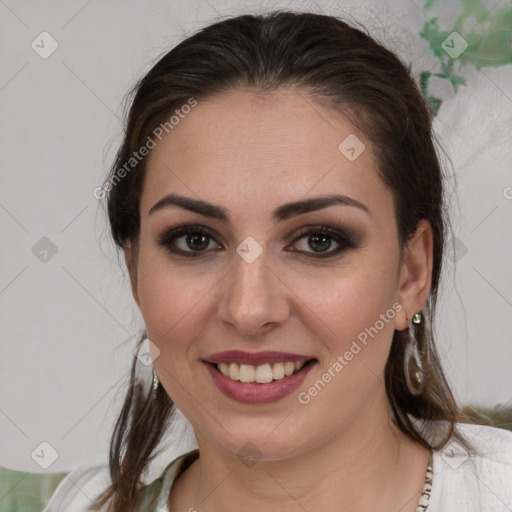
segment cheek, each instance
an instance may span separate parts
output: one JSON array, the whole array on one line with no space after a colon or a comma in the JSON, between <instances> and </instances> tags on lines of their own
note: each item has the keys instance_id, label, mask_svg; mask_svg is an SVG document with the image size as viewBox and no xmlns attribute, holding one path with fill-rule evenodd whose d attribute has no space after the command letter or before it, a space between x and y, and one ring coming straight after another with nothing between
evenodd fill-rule
<instances>
[{"instance_id":1,"label":"cheek","mask_svg":"<svg viewBox=\"0 0 512 512\"><path fill-rule=\"evenodd\" d=\"M394 317L401 307L396 301L397 286L396 259L391 257L386 261L379 257L380 251L370 251L365 255L360 257L357 264L350 265L338 271L333 270L328 277L314 280L316 286L311 286L310 280L303 277L301 294L309 308L316 313L317 321L313 320L318 338L323 341L328 354L325 362L328 366L340 356L349 363L351 367L352 381L353 385L361 385L361 380L374 374L381 375L386 362L394 331ZM367 367L372 373L358 373L355 368ZM391 246L387 251L394 252Z\"/></svg>"},{"instance_id":2,"label":"cheek","mask_svg":"<svg viewBox=\"0 0 512 512\"><path fill-rule=\"evenodd\" d=\"M335 330L339 329L341 335L347 332L344 326L364 328L375 323L381 313L390 308L397 294L397 280L395 260L391 257L387 262L379 256L380 251L371 251L354 257L350 263L316 275L294 276L294 289L298 288L296 282L302 282L301 293L304 300L309 303L324 321Z\"/></svg>"},{"instance_id":3,"label":"cheek","mask_svg":"<svg viewBox=\"0 0 512 512\"><path fill-rule=\"evenodd\" d=\"M163 386L175 404L191 418L201 417L200 412L190 407L190 396L200 396L202 392L197 381L197 372L199 368L197 347L193 341L200 338L210 313L206 311L208 291L215 283L207 284L204 279L191 277L188 272L181 272L175 268L170 268L169 263L159 268L153 261L148 270L144 272L139 281L139 293L141 313L145 321L148 338L159 348L158 356L153 359L153 364Z\"/></svg>"},{"instance_id":4,"label":"cheek","mask_svg":"<svg viewBox=\"0 0 512 512\"><path fill-rule=\"evenodd\" d=\"M188 340L198 336L207 315L206 311L208 294L216 282L206 273L195 274L187 270L171 265L167 257L146 255L142 252L140 256L138 282L137 288L141 313L144 319L149 339L155 343L163 354L171 355L186 352Z\"/></svg>"}]
</instances>

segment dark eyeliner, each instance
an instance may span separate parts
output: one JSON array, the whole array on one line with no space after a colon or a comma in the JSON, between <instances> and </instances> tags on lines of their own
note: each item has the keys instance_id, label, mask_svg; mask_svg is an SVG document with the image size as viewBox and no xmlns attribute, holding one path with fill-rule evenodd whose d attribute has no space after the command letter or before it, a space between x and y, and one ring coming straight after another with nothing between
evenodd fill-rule
<instances>
[{"instance_id":1,"label":"dark eyeliner","mask_svg":"<svg viewBox=\"0 0 512 512\"><path fill-rule=\"evenodd\" d=\"M316 259L333 257L341 253L351 249L356 249L360 247L360 235L353 229L347 226L334 228L326 225L314 225L299 228L293 235L293 243L312 235L319 234L326 235L340 245L337 249L324 252L309 252L293 249L288 249L288 252L293 252L310 259ZM184 251L172 246L174 240L185 235L204 235L212 239L216 242L216 234L210 229L200 225L184 225L166 231L157 238L157 243L172 255L183 256L192 258L196 258L211 251L211 249L206 249L202 251Z\"/></svg>"},{"instance_id":2,"label":"dark eyeliner","mask_svg":"<svg viewBox=\"0 0 512 512\"><path fill-rule=\"evenodd\" d=\"M197 251L183 251L172 246L172 242L176 239L184 235L192 234L196 234L208 236L210 238L215 239L215 235L213 231L203 226L197 225L184 225L173 229L167 230L157 238L157 243L165 248L164 249L172 255L184 256L186 257L195 258L202 255L200 253L206 253L211 250Z\"/></svg>"},{"instance_id":3,"label":"dark eyeliner","mask_svg":"<svg viewBox=\"0 0 512 512\"><path fill-rule=\"evenodd\" d=\"M339 246L337 249L324 252L307 252L296 250L291 250L288 252L295 252L305 257L314 259L334 257L335 256L352 249L357 249L361 246L360 239L360 235L353 229L347 226L334 228L326 225L321 225L317 226L309 226L300 228L295 234L295 242L303 238L316 234L323 234L334 240Z\"/></svg>"}]
</instances>

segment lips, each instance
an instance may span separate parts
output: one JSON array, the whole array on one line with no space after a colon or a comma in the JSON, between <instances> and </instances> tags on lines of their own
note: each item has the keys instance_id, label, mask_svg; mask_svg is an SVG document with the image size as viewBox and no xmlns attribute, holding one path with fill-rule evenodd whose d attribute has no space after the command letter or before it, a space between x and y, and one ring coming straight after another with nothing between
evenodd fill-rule
<instances>
[{"instance_id":1,"label":"lips","mask_svg":"<svg viewBox=\"0 0 512 512\"><path fill-rule=\"evenodd\" d=\"M262 404L277 401L287 396L297 389L318 360L310 356L281 352L271 351L255 353L251 353L240 351L227 351L214 354L203 361L207 368L214 382L220 391L229 398L236 401L251 404ZM270 374L268 369L274 370L285 366L291 366L284 376L279 369L279 375ZM265 376L259 375L264 370L266 370ZM230 375L232 370L235 370L235 375ZM240 375L236 374L237 368ZM251 371L247 373L250 367Z\"/></svg>"}]
</instances>

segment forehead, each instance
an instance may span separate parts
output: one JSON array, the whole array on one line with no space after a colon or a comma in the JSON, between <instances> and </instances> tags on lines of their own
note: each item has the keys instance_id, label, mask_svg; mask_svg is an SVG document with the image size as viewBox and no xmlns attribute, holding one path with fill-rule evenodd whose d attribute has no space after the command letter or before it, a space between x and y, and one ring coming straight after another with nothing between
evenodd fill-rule
<instances>
[{"instance_id":1,"label":"forehead","mask_svg":"<svg viewBox=\"0 0 512 512\"><path fill-rule=\"evenodd\" d=\"M234 90L197 103L151 151L148 159L141 203L142 216L148 213L149 208L165 194L175 192L222 204L238 205L241 213L247 213L249 205L267 206L269 210L282 203L309 195L338 193L351 196L367 205L383 203L380 208L389 207L390 195L377 173L377 163L369 139L343 117L317 103L305 92L284 89L266 95L246 90Z\"/></svg>"}]
</instances>

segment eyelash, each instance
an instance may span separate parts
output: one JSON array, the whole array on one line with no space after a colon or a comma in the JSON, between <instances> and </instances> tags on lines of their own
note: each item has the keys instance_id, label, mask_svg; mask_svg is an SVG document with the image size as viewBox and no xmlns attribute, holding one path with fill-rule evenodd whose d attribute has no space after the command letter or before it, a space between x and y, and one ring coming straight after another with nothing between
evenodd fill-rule
<instances>
[{"instance_id":1,"label":"eyelash","mask_svg":"<svg viewBox=\"0 0 512 512\"><path fill-rule=\"evenodd\" d=\"M290 251L299 253L313 259L331 258L351 249L355 249L360 248L359 237L353 229L346 227L338 229L323 225L320 226L303 228L294 233L294 243L308 236L316 234L326 235L340 245L338 248L332 251L325 253L319 253L296 250ZM215 233L207 227L198 225L185 225L164 232L157 240L158 244L164 247L167 252L174 256L183 256L193 258L199 257L209 250L195 251L185 251L173 247L172 242L185 235L205 235L210 238L215 240Z\"/></svg>"}]
</instances>

